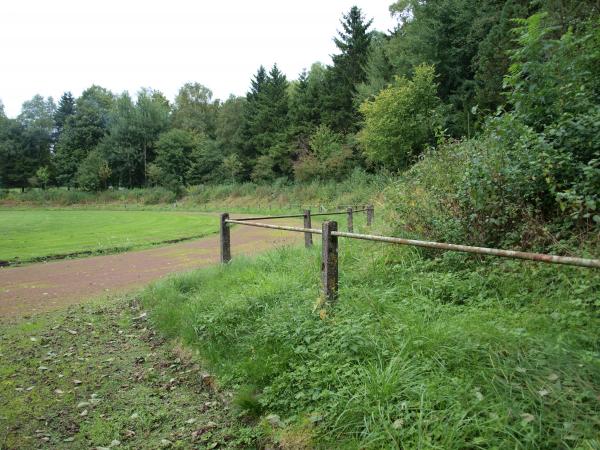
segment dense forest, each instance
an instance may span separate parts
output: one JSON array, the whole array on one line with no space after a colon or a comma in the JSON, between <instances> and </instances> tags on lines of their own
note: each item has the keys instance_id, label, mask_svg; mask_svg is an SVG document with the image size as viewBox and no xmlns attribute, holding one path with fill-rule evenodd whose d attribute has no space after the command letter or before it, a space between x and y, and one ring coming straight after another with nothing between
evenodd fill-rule
<instances>
[{"instance_id":1,"label":"dense forest","mask_svg":"<svg viewBox=\"0 0 600 450\"><path fill-rule=\"evenodd\" d=\"M596 226L600 221L600 50L599 3L594 0L438 0L434 1L400 0L389 6L398 23L388 34L372 30L371 21L355 6L342 17L331 66L316 63L290 81L275 64L272 68L258 67L246 96L215 100L210 89L198 83L185 83L172 103L159 91L144 88L133 97L127 92L116 94L100 86L90 86L77 99L68 91L57 101L37 95L23 104L19 117L8 119L0 108L0 188L17 188L59 186L93 191L126 187L163 186L176 192L189 185L252 181L258 183L345 179L357 170L395 174L408 170L422 157L433 153L460 155L461 175L454 185L453 201L443 207L459 209L472 227L485 218L487 229L509 228L524 217L558 218L569 226Z\"/></svg>"}]
</instances>

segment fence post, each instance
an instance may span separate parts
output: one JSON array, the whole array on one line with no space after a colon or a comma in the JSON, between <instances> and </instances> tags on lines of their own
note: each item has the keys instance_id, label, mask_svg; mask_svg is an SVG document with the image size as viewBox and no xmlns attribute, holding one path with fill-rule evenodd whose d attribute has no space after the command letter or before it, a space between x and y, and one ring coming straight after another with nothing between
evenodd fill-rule
<instances>
[{"instance_id":1,"label":"fence post","mask_svg":"<svg viewBox=\"0 0 600 450\"><path fill-rule=\"evenodd\" d=\"M220 249L221 263L228 263L231 259L231 252L230 231L229 223L225 222L229 219L229 213L221 213L220 230Z\"/></svg>"},{"instance_id":2,"label":"fence post","mask_svg":"<svg viewBox=\"0 0 600 450\"><path fill-rule=\"evenodd\" d=\"M373 205L368 205L367 208L367 226L371 226L373 221L374 215L374 209Z\"/></svg>"},{"instance_id":3,"label":"fence post","mask_svg":"<svg viewBox=\"0 0 600 450\"><path fill-rule=\"evenodd\" d=\"M311 219L311 213L310 209L306 209L308 210L304 210L304 228L312 228ZM306 233L305 234L305 247L308 248L312 247L313 244L312 233L308 232Z\"/></svg>"},{"instance_id":4,"label":"fence post","mask_svg":"<svg viewBox=\"0 0 600 450\"><path fill-rule=\"evenodd\" d=\"M338 237L331 234L333 231L337 231L337 222L333 221L325 221L322 226L322 265L321 269L322 281L322 293L325 301L332 303L337 299L338 289Z\"/></svg>"},{"instance_id":5,"label":"fence post","mask_svg":"<svg viewBox=\"0 0 600 450\"><path fill-rule=\"evenodd\" d=\"M353 231L353 209L352 207L348 207L347 210L347 218L348 228L348 232L352 233Z\"/></svg>"}]
</instances>

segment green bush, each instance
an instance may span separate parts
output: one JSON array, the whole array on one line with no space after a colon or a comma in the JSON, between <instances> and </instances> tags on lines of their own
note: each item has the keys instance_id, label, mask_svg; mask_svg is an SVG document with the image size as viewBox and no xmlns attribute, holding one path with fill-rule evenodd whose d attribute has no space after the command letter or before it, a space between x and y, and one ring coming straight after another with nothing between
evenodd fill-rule
<instances>
[{"instance_id":1,"label":"green bush","mask_svg":"<svg viewBox=\"0 0 600 450\"><path fill-rule=\"evenodd\" d=\"M78 186L84 190L91 191L98 191L106 189L108 180L111 174L111 171L107 162L98 151L91 151L88 155L82 162L77 171L76 177Z\"/></svg>"},{"instance_id":2,"label":"green bush","mask_svg":"<svg viewBox=\"0 0 600 450\"><path fill-rule=\"evenodd\" d=\"M360 109L365 118L364 127L358 136L368 160L375 164L384 166L390 170L404 169L414 162L427 145L434 143L434 133L442 124L442 106L437 94L437 85L433 66L422 65L415 68L413 79L397 78L392 86L382 90L372 101L366 101Z\"/></svg>"},{"instance_id":3,"label":"green bush","mask_svg":"<svg viewBox=\"0 0 600 450\"><path fill-rule=\"evenodd\" d=\"M304 182L314 180L335 180L339 181L347 177L352 170L354 164L352 148L347 144L343 142L344 138L338 133L333 132L330 128L325 125L321 125L312 135L309 141L310 149L302 154L294 166L294 176L297 181Z\"/></svg>"}]
</instances>

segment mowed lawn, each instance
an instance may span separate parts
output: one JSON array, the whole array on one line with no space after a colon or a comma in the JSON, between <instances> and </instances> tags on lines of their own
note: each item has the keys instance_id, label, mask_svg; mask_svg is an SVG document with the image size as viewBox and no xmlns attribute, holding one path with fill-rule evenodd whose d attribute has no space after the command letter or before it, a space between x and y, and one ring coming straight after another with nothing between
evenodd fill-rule
<instances>
[{"instance_id":1,"label":"mowed lawn","mask_svg":"<svg viewBox=\"0 0 600 450\"><path fill-rule=\"evenodd\" d=\"M23 262L88 252L101 252L122 251L172 240L205 236L218 231L218 218L191 212L127 211L81 210L44 210L40 209L20 210L5 210L0 210L0 261Z\"/></svg>"}]
</instances>

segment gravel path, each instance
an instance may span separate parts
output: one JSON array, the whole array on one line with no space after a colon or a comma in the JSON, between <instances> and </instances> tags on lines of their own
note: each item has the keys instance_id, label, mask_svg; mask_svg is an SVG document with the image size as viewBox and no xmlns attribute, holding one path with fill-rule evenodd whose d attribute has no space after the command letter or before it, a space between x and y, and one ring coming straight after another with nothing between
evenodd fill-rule
<instances>
[{"instance_id":1,"label":"gravel path","mask_svg":"<svg viewBox=\"0 0 600 450\"><path fill-rule=\"evenodd\" d=\"M55 261L18 267L0 268L0 317L10 317L28 315L59 308L66 305L79 303L83 300L126 291L143 285L172 273L203 267L217 263L219 256L219 236L215 235L197 240L161 247L125 253L77 259ZM298 233L282 232L252 227L237 226L232 229L232 256L243 254L250 255L281 245L300 241L304 237ZM280 221L270 221L270 223L284 223Z\"/></svg>"}]
</instances>

